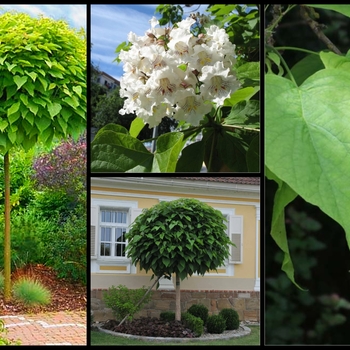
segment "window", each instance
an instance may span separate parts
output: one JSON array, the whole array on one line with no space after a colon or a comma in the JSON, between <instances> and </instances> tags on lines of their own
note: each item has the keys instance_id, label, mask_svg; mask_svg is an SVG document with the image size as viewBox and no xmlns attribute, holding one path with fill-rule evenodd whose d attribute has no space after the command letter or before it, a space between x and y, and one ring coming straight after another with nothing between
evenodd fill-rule
<instances>
[{"instance_id":1,"label":"window","mask_svg":"<svg viewBox=\"0 0 350 350\"><path fill-rule=\"evenodd\" d=\"M100 215L100 244L99 255L102 257L116 257L125 258L125 250L127 242L125 236L127 231L128 223L128 210L124 209L101 208Z\"/></svg>"}]
</instances>

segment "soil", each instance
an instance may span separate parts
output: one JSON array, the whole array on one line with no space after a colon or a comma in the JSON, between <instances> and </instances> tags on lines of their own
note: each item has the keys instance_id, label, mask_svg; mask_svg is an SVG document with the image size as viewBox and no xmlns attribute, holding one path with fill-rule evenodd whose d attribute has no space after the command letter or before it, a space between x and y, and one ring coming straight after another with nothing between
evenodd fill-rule
<instances>
[{"instance_id":1,"label":"soil","mask_svg":"<svg viewBox=\"0 0 350 350\"><path fill-rule=\"evenodd\" d=\"M30 264L23 267L19 268L12 272L11 277L11 282L12 284L17 280L24 277L34 279L38 281L51 291L51 301L48 305L32 307L27 307L20 302L12 299L5 303L3 299L3 296L0 292L0 315L17 315L22 314L47 312L70 311L86 311L87 307L87 288L85 285L78 283L74 283L65 279L58 278L57 273L50 267L40 264Z\"/></svg>"},{"instance_id":2,"label":"soil","mask_svg":"<svg viewBox=\"0 0 350 350\"><path fill-rule=\"evenodd\" d=\"M107 321L102 327L104 329L120 333L123 333L141 336L156 337L186 338L195 338L195 334L191 330L187 328L179 321L167 321L156 318L146 317L142 317L128 322L124 322L121 326L118 326L119 322L112 320Z\"/></svg>"}]
</instances>

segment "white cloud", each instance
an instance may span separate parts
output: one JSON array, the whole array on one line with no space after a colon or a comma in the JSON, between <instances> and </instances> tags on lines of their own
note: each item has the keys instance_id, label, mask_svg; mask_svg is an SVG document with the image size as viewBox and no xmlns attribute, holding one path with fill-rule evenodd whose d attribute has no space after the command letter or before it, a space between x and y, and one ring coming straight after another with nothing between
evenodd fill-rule
<instances>
[{"instance_id":1,"label":"white cloud","mask_svg":"<svg viewBox=\"0 0 350 350\"><path fill-rule=\"evenodd\" d=\"M82 27L86 30L86 5L0 5L0 9L7 11L15 10L16 11L26 13L34 17L41 15L58 20L63 19L72 27L79 29Z\"/></svg>"}]
</instances>

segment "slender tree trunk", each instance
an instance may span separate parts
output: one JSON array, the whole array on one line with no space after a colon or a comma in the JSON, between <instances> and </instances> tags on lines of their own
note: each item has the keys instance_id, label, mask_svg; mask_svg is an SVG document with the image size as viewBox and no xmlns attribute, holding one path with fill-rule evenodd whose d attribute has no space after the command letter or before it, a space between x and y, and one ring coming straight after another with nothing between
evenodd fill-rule
<instances>
[{"instance_id":1,"label":"slender tree trunk","mask_svg":"<svg viewBox=\"0 0 350 350\"><path fill-rule=\"evenodd\" d=\"M10 171L9 158L9 154L7 151L4 156L4 164L5 186L5 217L4 248L4 298L5 302L9 300L11 296L11 267L10 244L10 211L11 207L10 200Z\"/></svg>"},{"instance_id":2,"label":"slender tree trunk","mask_svg":"<svg viewBox=\"0 0 350 350\"><path fill-rule=\"evenodd\" d=\"M181 321L181 309L180 292L180 278L177 272L176 274L176 307L175 320L180 321Z\"/></svg>"}]
</instances>

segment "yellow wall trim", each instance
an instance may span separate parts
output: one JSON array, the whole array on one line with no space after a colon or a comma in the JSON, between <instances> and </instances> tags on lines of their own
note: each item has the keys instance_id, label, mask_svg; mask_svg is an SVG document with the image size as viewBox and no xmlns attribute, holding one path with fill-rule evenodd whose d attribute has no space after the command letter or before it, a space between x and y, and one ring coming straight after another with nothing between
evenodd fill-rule
<instances>
[{"instance_id":1,"label":"yellow wall trim","mask_svg":"<svg viewBox=\"0 0 350 350\"><path fill-rule=\"evenodd\" d=\"M127 267L125 266L100 266L100 270L111 270L126 271L127 269Z\"/></svg>"}]
</instances>

